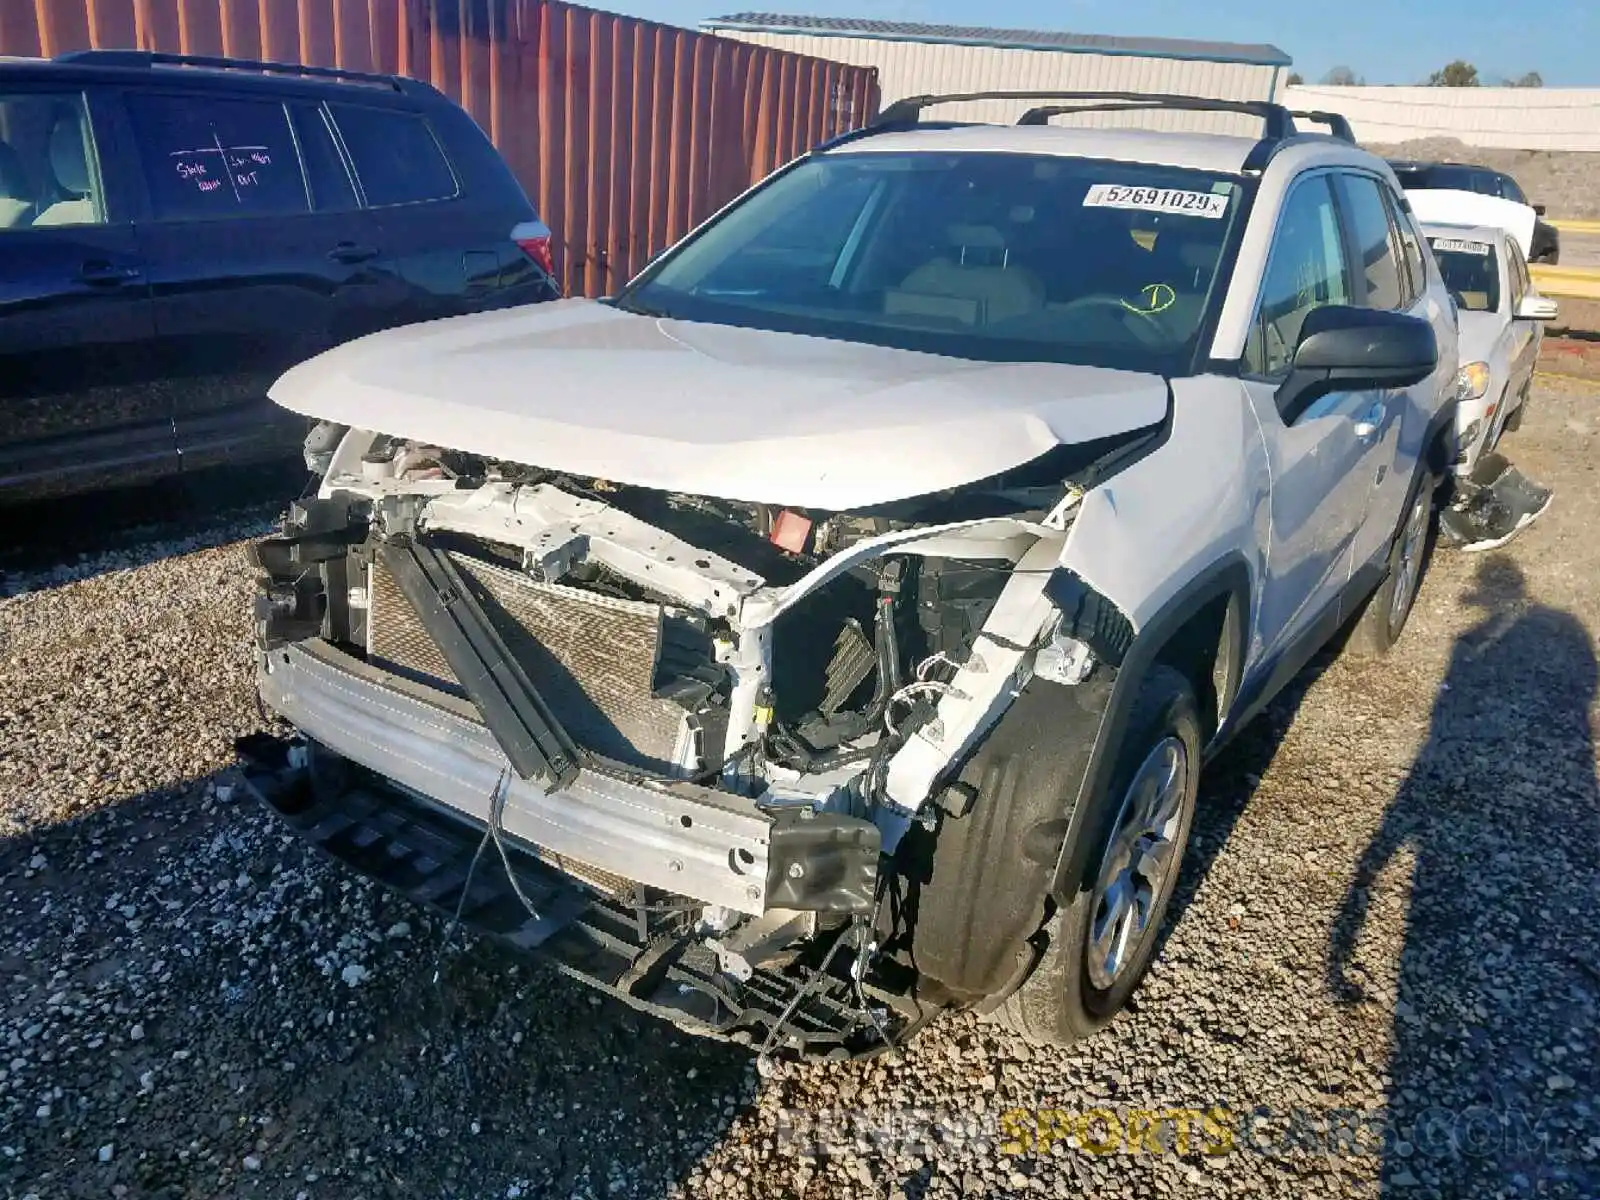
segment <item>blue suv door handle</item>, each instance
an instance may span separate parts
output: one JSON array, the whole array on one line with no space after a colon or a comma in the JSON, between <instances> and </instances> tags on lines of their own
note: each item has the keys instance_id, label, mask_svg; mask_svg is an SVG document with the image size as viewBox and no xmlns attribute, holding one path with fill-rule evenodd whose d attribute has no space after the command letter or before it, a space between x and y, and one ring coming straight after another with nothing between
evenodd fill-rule
<instances>
[{"instance_id":1,"label":"blue suv door handle","mask_svg":"<svg viewBox=\"0 0 1600 1200\"><path fill-rule=\"evenodd\" d=\"M352 242L341 242L328 252L328 257L333 261L346 264L354 264L368 261L376 257L379 252L377 248Z\"/></svg>"}]
</instances>

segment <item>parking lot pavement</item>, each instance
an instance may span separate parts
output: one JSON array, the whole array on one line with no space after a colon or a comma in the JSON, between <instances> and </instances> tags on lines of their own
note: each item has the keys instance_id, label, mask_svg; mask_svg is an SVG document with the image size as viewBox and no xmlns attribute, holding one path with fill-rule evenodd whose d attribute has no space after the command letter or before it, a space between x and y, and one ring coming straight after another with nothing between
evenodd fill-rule
<instances>
[{"instance_id":1,"label":"parking lot pavement","mask_svg":"<svg viewBox=\"0 0 1600 1200\"><path fill-rule=\"evenodd\" d=\"M1600 232L1593 232L1574 230L1564 230L1561 234L1561 266L1595 269L1600 267Z\"/></svg>"},{"instance_id":2,"label":"parking lot pavement","mask_svg":"<svg viewBox=\"0 0 1600 1200\"><path fill-rule=\"evenodd\" d=\"M893 1061L757 1068L747 1054L673 1033L482 942L443 948L441 924L314 858L225 786L232 738L261 726L250 685L249 575L238 543L105 571L80 563L74 581L0 601L0 1092L0 1193L9 1196L642 1196L674 1191L703 1196L1248 1195L1340 1196L1600 1195L1600 967L1595 636L1600 620L1600 385L1546 377L1507 455L1558 493L1552 512L1503 552L1438 554L1400 649L1384 662L1326 661L1252 729L1209 775L1173 930L1136 1006L1105 1034L1066 1053L1030 1047L967 1015L937 1023Z\"/></svg>"}]
</instances>

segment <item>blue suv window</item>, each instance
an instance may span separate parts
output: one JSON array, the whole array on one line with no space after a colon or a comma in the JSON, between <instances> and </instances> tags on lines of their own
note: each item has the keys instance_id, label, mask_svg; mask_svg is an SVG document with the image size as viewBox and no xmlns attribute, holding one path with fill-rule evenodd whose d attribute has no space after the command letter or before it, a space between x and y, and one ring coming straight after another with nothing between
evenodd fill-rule
<instances>
[{"instance_id":1,"label":"blue suv window","mask_svg":"<svg viewBox=\"0 0 1600 1200\"><path fill-rule=\"evenodd\" d=\"M284 107L274 102L198 96L131 94L127 100L140 152L155 219L194 219L298 214L309 211L306 189Z\"/></svg>"},{"instance_id":2,"label":"blue suv window","mask_svg":"<svg viewBox=\"0 0 1600 1200\"><path fill-rule=\"evenodd\" d=\"M404 112L339 104L330 107L369 206L384 206L450 199L459 194L456 178L425 118Z\"/></svg>"}]
</instances>

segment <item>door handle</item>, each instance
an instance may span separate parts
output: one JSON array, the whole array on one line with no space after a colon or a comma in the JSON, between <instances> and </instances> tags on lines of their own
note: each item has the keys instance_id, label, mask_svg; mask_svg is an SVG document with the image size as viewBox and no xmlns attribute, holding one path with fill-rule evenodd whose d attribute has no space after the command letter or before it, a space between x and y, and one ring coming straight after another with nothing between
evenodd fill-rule
<instances>
[{"instance_id":1,"label":"door handle","mask_svg":"<svg viewBox=\"0 0 1600 1200\"><path fill-rule=\"evenodd\" d=\"M129 266L119 266L104 260L85 261L80 267L78 277L82 282L97 286L115 286L135 281L141 277L140 268Z\"/></svg>"},{"instance_id":2,"label":"door handle","mask_svg":"<svg viewBox=\"0 0 1600 1200\"><path fill-rule=\"evenodd\" d=\"M378 256L379 252L377 248L352 242L341 242L328 252L328 258L333 261L345 264L355 264L368 261Z\"/></svg>"},{"instance_id":3,"label":"door handle","mask_svg":"<svg viewBox=\"0 0 1600 1200\"><path fill-rule=\"evenodd\" d=\"M1356 419L1354 426L1354 431L1357 437L1363 440L1370 440L1379 430L1386 412L1386 406L1381 400L1373 404L1366 412Z\"/></svg>"}]
</instances>

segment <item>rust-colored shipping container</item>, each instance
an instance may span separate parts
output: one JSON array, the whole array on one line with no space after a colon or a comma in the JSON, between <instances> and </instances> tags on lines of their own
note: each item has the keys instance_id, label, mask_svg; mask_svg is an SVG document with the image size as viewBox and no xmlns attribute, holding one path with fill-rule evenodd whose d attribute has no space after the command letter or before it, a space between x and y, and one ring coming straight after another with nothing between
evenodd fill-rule
<instances>
[{"instance_id":1,"label":"rust-colored shipping container","mask_svg":"<svg viewBox=\"0 0 1600 1200\"><path fill-rule=\"evenodd\" d=\"M773 50L548 0L36 0L0 0L0 54L50 56L79 48L129 48L274 60L408 75L431 82L462 105L488 132L556 233L557 268L567 293L599 295L618 286L658 251L771 170L830 136L858 126L878 109L876 71Z\"/></svg>"}]
</instances>

